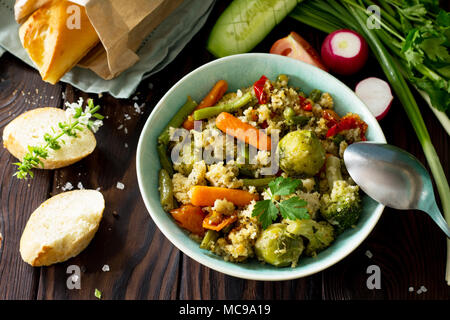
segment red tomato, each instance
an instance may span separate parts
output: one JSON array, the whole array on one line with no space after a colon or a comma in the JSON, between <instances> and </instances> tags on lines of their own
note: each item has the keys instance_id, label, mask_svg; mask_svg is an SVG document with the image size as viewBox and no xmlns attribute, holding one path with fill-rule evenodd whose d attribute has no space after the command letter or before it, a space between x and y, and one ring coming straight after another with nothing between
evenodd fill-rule
<instances>
[{"instance_id":1,"label":"red tomato","mask_svg":"<svg viewBox=\"0 0 450 320\"><path fill-rule=\"evenodd\" d=\"M270 53L277 54L290 57L307 63L313 65L326 71L329 71L325 66L321 60L319 55L315 49L304 39L300 35L295 32L291 32L287 37L280 39L274 43L270 50Z\"/></svg>"}]
</instances>

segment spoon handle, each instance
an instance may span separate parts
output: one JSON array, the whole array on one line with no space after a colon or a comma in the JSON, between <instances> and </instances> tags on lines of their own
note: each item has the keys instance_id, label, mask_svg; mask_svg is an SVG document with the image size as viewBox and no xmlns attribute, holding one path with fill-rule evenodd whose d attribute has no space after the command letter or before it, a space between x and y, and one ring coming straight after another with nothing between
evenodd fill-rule
<instances>
[{"instance_id":1,"label":"spoon handle","mask_svg":"<svg viewBox=\"0 0 450 320\"><path fill-rule=\"evenodd\" d=\"M435 201L433 201L433 202L426 212L435 222L446 234L449 239L450 237L450 229L446 221L443 217Z\"/></svg>"}]
</instances>

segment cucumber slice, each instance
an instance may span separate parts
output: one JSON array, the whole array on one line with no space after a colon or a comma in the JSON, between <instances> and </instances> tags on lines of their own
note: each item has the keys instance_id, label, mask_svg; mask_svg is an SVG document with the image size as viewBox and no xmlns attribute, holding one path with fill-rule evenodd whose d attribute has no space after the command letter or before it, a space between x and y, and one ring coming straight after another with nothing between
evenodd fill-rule
<instances>
[{"instance_id":1,"label":"cucumber slice","mask_svg":"<svg viewBox=\"0 0 450 320\"><path fill-rule=\"evenodd\" d=\"M234 0L220 16L212 30L208 41L207 48L215 57L220 57L247 52L251 50L279 23L284 19L300 0Z\"/></svg>"}]
</instances>

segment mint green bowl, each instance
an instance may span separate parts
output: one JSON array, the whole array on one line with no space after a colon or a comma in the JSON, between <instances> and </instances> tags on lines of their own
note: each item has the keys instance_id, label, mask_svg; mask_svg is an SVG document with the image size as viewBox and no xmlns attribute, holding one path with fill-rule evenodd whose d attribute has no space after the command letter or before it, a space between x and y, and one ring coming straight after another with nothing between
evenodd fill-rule
<instances>
[{"instance_id":1,"label":"mint green bowl","mask_svg":"<svg viewBox=\"0 0 450 320\"><path fill-rule=\"evenodd\" d=\"M172 87L157 104L147 121L141 134L137 150L137 175L140 190L147 209L150 215L163 234L181 251L198 262L210 268L229 275L245 279L274 281L294 279L310 275L330 267L351 253L368 235L376 224L382 213L384 207L365 195L363 199L363 212L356 227L342 233L331 246L318 254L315 258L301 257L297 267L276 268L268 264L263 264L253 259L245 263L233 263L224 261L221 257L199 248L199 244L189 238L187 232L177 226L169 214L163 211L159 201L158 176L160 165L156 149L157 137L169 121L183 104L189 95L199 102L218 80L223 79L229 83L229 90L235 91L240 88L250 86L264 74L270 79L275 79L281 73L289 76L291 85L300 87L307 92L316 88L331 94L334 98L336 111L341 115L350 112L358 113L368 125L367 137L368 141L386 142L384 135L378 123L366 107L346 85L331 75L311 65L289 58L278 55L252 53L231 56L216 60L202 66L185 76Z\"/></svg>"}]
</instances>

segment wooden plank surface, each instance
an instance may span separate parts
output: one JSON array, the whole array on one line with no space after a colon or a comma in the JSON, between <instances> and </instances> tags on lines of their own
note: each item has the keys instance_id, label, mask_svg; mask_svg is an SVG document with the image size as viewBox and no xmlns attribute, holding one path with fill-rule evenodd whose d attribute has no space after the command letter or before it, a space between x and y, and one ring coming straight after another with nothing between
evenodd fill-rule
<instances>
[{"instance_id":1,"label":"wooden plank surface","mask_svg":"<svg viewBox=\"0 0 450 320\"><path fill-rule=\"evenodd\" d=\"M38 172L34 180L25 182L12 178L14 160L3 148L0 152L1 185L0 190L0 231L4 237L4 245L0 250L0 299L95 299L94 292L96 288L102 291L104 299L374 299L450 299L450 290L444 281L446 252L445 238L429 218L420 212L403 212L387 209L371 234L352 254L334 266L320 273L304 278L291 281L273 282L249 281L227 276L202 266L176 249L159 231L147 213L138 189L135 168L135 152L140 132L152 109L167 90L186 74L214 58L205 50L206 40L213 24L228 2L218 1L207 23L169 66L140 85L136 94L139 100L128 99L118 100L108 96L87 95L67 85L52 86L42 82L36 72L8 54L0 58L0 127L2 128L17 115L29 109L41 106L63 106L64 102L90 97L102 106L102 113L107 116L105 124L96 135L98 144L93 154L76 164L56 171ZM85 188L99 188L105 198L107 205L98 233L87 249L78 256L63 263L48 268L31 268L22 261L18 251L20 236L29 215L39 204L50 196L61 192L68 181L76 188L79 182ZM401 106L396 100L387 117L380 122L388 141L413 153L425 164L423 153L412 128ZM267 52L273 42L294 30L300 33L315 46L319 47L324 35L291 19L285 19L254 51ZM448 178L450 161L449 138L426 105L421 101L422 113ZM370 76L384 77L376 61L372 59L358 76L339 78L351 87L364 78ZM381 290L369 290L366 285L367 269L371 264L381 267ZM81 267L81 290L69 290L66 285L68 268L71 264ZM139 106L145 103L142 114L136 114L134 106L135 101ZM415 291L424 285L428 291L420 294ZM126 185L124 190L117 189L117 181ZM111 268L109 272L101 271L105 263Z\"/></svg>"}]
</instances>

